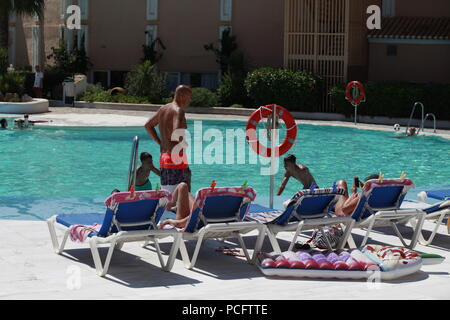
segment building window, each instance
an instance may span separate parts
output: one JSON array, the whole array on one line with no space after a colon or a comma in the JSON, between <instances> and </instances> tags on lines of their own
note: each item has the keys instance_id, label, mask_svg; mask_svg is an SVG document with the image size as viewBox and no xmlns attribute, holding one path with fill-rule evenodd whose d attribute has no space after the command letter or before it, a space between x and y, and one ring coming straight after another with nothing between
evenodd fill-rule
<instances>
[{"instance_id":1,"label":"building window","mask_svg":"<svg viewBox=\"0 0 450 320\"><path fill-rule=\"evenodd\" d=\"M9 36L8 55L8 62L14 66L15 65L15 61L16 43L16 27L11 26L8 28Z\"/></svg>"},{"instance_id":2,"label":"building window","mask_svg":"<svg viewBox=\"0 0 450 320\"><path fill-rule=\"evenodd\" d=\"M84 49L87 55L88 51L88 26L86 25L81 25L81 29L77 30L77 48L80 50L84 44Z\"/></svg>"},{"instance_id":3,"label":"building window","mask_svg":"<svg viewBox=\"0 0 450 320\"><path fill-rule=\"evenodd\" d=\"M40 45L40 27L38 26L32 26L32 67L34 71L35 66L39 65Z\"/></svg>"},{"instance_id":4,"label":"building window","mask_svg":"<svg viewBox=\"0 0 450 320\"><path fill-rule=\"evenodd\" d=\"M147 24L145 33L146 35L146 45L149 46L156 40L157 36L157 25L148 25Z\"/></svg>"},{"instance_id":5,"label":"building window","mask_svg":"<svg viewBox=\"0 0 450 320\"><path fill-rule=\"evenodd\" d=\"M17 15L14 11L13 13L10 13L9 18L9 22L14 23L17 21Z\"/></svg>"},{"instance_id":6,"label":"building window","mask_svg":"<svg viewBox=\"0 0 450 320\"><path fill-rule=\"evenodd\" d=\"M74 37L73 30L70 29L64 26L63 25L64 30L63 34L63 40L66 42L67 50L70 54L73 51L74 47Z\"/></svg>"},{"instance_id":7,"label":"building window","mask_svg":"<svg viewBox=\"0 0 450 320\"><path fill-rule=\"evenodd\" d=\"M223 33L225 30L229 30L230 32L230 36L232 31L232 30L231 26L220 26L219 29L219 39L222 40L223 34Z\"/></svg>"},{"instance_id":8,"label":"building window","mask_svg":"<svg viewBox=\"0 0 450 320\"><path fill-rule=\"evenodd\" d=\"M115 87L124 87L125 81L126 76L128 72L126 71L110 71L110 87L114 88Z\"/></svg>"},{"instance_id":9,"label":"building window","mask_svg":"<svg viewBox=\"0 0 450 320\"><path fill-rule=\"evenodd\" d=\"M393 17L395 16L395 12L396 0L383 0L382 5L382 11L383 17Z\"/></svg>"},{"instance_id":10,"label":"building window","mask_svg":"<svg viewBox=\"0 0 450 320\"><path fill-rule=\"evenodd\" d=\"M171 72L166 73L167 88L171 91L175 91L176 87L181 84L188 85L194 87L202 87L211 90L217 89L218 85L218 73L189 73Z\"/></svg>"},{"instance_id":11,"label":"building window","mask_svg":"<svg viewBox=\"0 0 450 320\"><path fill-rule=\"evenodd\" d=\"M110 71L100 70L96 70L98 71L93 71L93 83L96 84L100 83L104 89L108 89L110 86L111 79L111 75Z\"/></svg>"},{"instance_id":12,"label":"building window","mask_svg":"<svg viewBox=\"0 0 450 320\"><path fill-rule=\"evenodd\" d=\"M223 21L231 21L232 17L232 0L220 0L220 20Z\"/></svg>"},{"instance_id":13,"label":"building window","mask_svg":"<svg viewBox=\"0 0 450 320\"><path fill-rule=\"evenodd\" d=\"M202 74L201 77L201 87L208 88L206 89L212 90L217 89L218 85L218 74L216 73L209 73L207 74Z\"/></svg>"},{"instance_id":14,"label":"building window","mask_svg":"<svg viewBox=\"0 0 450 320\"><path fill-rule=\"evenodd\" d=\"M397 45L387 45L387 56L397 56Z\"/></svg>"},{"instance_id":15,"label":"building window","mask_svg":"<svg viewBox=\"0 0 450 320\"><path fill-rule=\"evenodd\" d=\"M157 20L158 16L158 0L147 0L147 20Z\"/></svg>"},{"instance_id":16,"label":"building window","mask_svg":"<svg viewBox=\"0 0 450 320\"><path fill-rule=\"evenodd\" d=\"M81 14L81 18L82 20L86 20L88 19L89 5L89 1L87 0L78 0L78 4L80 8Z\"/></svg>"},{"instance_id":17,"label":"building window","mask_svg":"<svg viewBox=\"0 0 450 320\"><path fill-rule=\"evenodd\" d=\"M61 9L60 13L61 19L65 19L67 13L66 12L68 7L73 4L72 0L60 0L61 5Z\"/></svg>"},{"instance_id":18,"label":"building window","mask_svg":"<svg viewBox=\"0 0 450 320\"><path fill-rule=\"evenodd\" d=\"M176 87L180 84L181 80L181 74L178 72L168 72L167 74L166 72L166 77L167 87L169 91L175 91Z\"/></svg>"}]
</instances>

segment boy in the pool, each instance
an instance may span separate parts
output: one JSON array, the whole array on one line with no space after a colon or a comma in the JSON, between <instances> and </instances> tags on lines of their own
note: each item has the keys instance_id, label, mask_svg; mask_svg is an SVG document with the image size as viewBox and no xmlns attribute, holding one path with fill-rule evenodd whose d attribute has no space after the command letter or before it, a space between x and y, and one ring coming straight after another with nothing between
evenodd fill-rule
<instances>
[{"instance_id":1,"label":"boy in the pool","mask_svg":"<svg viewBox=\"0 0 450 320\"><path fill-rule=\"evenodd\" d=\"M150 173L153 172L160 177L160 170L154 167L152 157L149 153L143 151L140 155L141 165L136 172L136 179L135 190L139 191L144 190L152 190L152 185L149 178Z\"/></svg>"},{"instance_id":2,"label":"boy in the pool","mask_svg":"<svg viewBox=\"0 0 450 320\"><path fill-rule=\"evenodd\" d=\"M289 155L284 158L284 167L286 171L282 182L279 188L277 195L280 196L284 190L287 183L290 177L292 177L296 179L302 183L304 189L309 189L313 183L318 189L318 186L309 170L305 165L301 164L296 164L296 157L293 155Z\"/></svg>"},{"instance_id":3,"label":"boy in the pool","mask_svg":"<svg viewBox=\"0 0 450 320\"><path fill-rule=\"evenodd\" d=\"M7 120L3 118L3 119L0 120L0 129L7 129L8 125L8 124Z\"/></svg>"}]
</instances>

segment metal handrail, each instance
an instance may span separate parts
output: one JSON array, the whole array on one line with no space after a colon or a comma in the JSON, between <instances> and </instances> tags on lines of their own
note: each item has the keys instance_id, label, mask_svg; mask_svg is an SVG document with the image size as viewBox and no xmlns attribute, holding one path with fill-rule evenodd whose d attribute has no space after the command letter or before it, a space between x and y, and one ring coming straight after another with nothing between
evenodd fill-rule
<instances>
[{"instance_id":1,"label":"metal handrail","mask_svg":"<svg viewBox=\"0 0 450 320\"><path fill-rule=\"evenodd\" d=\"M421 124L420 128L418 132L419 132L421 128L423 132L424 116L424 107L423 103L419 102L416 102L413 107L408 123L405 133L407 133L410 127L410 124L415 111L416 106L419 105L422 107L422 111Z\"/></svg>"},{"instance_id":2,"label":"metal handrail","mask_svg":"<svg viewBox=\"0 0 450 320\"><path fill-rule=\"evenodd\" d=\"M128 185L127 190L130 190L132 185L134 186L136 181L137 162L137 158L139 145L139 140L138 136L135 136L133 140L130 162L128 176Z\"/></svg>"},{"instance_id":3,"label":"metal handrail","mask_svg":"<svg viewBox=\"0 0 450 320\"><path fill-rule=\"evenodd\" d=\"M424 124L425 122L429 116L432 116L434 125L434 129L433 132L436 133L436 117L433 113L430 113L426 114L424 119L423 122ZM423 128L422 126L422 130L423 132Z\"/></svg>"}]
</instances>

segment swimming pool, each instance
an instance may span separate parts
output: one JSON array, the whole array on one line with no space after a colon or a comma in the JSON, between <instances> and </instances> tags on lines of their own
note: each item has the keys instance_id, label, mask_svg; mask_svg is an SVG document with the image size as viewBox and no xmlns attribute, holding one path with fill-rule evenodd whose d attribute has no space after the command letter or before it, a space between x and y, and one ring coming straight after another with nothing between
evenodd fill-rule
<instances>
[{"instance_id":1,"label":"swimming pool","mask_svg":"<svg viewBox=\"0 0 450 320\"><path fill-rule=\"evenodd\" d=\"M153 155L155 166L159 163L159 147L153 143L143 127L110 128L76 127L36 127L31 130L0 130L0 162L2 166L0 173L0 206L5 207L6 202L17 204L21 198L27 197L40 207L48 199L83 199L101 207L101 202L115 187L123 191L126 187L132 139L136 134L140 139L139 152L146 151ZM444 184L450 183L450 167L448 163L450 156L450 141L443 138L427 136L397 139L394 132L363 130L354 128L310 125L299 125L297 141L290 152L296 155L299 163L303 163L309 167L320 187L327 187L339 179L352 180L353 176L365 177L373 173L384 172L386 177L398 177L404 170L417 186ZM260 176L260 169L269 167L265 164L237 164L195 164L191 159L192 181L193 190L210 185L212 179L216 180L218 186L233 185L241 185L245 180L256 189L259 196L269 196L269 176ZM201 124L204 132L212 128L221 131L224 137L227 129L244 128L245 123L241 121L224 121L204 120ZM291 180L283 195L289 196L302 187L297 181ZM284 173L281 167L275 179L276 189L280 183ZM71 205L59 207L55 204L59 211L69 212L77 206ZM248 158L249 146L245 143L235 147L235 152L240 148L245 148L245 154ZM0 212L0 218L6 218L17 215L20 210L16 208L13 215ZM194 121L188 121L189 129L193 136ZM159 180L152 174L150 178L154 186ZM213 141L205 141L203 151ZM194 158L196 150L191 151Z\"/></svg>"}]
</instances>

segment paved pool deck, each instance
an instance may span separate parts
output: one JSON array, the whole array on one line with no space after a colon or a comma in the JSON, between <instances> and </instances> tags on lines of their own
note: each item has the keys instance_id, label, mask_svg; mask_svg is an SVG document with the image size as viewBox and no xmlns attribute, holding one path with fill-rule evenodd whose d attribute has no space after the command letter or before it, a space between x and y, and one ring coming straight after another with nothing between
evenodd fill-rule
<instances>
[{"instance_id":1,"label":"paved pool deck","mask_svg":"<svg viewBox=\"0 0 450 320\"><path fill-rule=\"evenodd\" d=\"M399 299L404 300L427 299L450 299L450 238L446 226L442 225L432 245L425 247L420 245L416 246L416 251L439 254L446 257L445 261L438 265L424 265L419 272L393 281L377 283L360 280L322 280L267 278L253 265L247 264L244 258L225 255L214 250L224 244L214 240L204 241L196 267L192 270L185 269L179 253L171 273L160 270L156 253L151 249L143 249L139 243L126 243L120 251L115 250L110 269L105 279L96 275L90 250L87 244L79 244L68 241L67 249L63 255L58 255L53 252L47 225L44 221L26 221L0 220L0 230L2 237L0 244L0 299L108 299L193 300L216 299L239 300L274 299L296 300L315 299L321 300L360 299ZM373 232L373 239L368 243L384 243L392 245L400 245L400 241L387 229L382 231L387 233ZM292 233L279 233L282 248L286 249ZM362 240L363 230L354 230L353 234L357 243ZM256 237L252 233L244 240L251 249ZM161 249L167 253L170 249L170 242L161 242ZM266 236L263 251L272 251ZM428 235L432 225L426 221L424 234ZM411 236L410 228L403 227L401 231L406 233L407 238ZM188 250L192 254L194 247L193 242L187 242ZM100 251L103 260L106 255L106 248ZM229 240L238 244L234 238Z\"/></svg>"}]
</instances>

